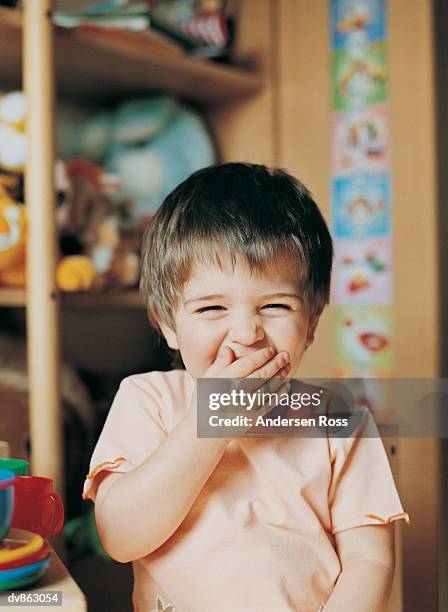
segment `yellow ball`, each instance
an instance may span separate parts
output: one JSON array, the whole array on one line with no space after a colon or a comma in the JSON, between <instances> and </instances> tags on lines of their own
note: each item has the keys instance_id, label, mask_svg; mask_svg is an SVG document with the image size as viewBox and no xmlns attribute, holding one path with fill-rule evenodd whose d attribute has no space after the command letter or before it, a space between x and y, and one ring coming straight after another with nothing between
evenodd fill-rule
<instances>
[{"instance_id":1,"label":"yellow ball","mask_svg":"<svg viewBox=\"0 0 448 612\"><path fill-rule=\"evenodd\" d=\"M77 256L66 256L58 265L56 276L58 286L62 291L71 292L85 291L91 288L95 275L95 269L89 258L85 256L79 255Z\"/></svg>"}]
</instances>

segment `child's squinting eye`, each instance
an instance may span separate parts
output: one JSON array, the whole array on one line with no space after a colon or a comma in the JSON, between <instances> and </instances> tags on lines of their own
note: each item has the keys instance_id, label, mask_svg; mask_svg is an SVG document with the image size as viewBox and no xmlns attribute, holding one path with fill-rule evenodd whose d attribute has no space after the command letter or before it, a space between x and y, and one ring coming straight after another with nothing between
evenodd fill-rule
<instances>
[{"instance_id":1,"label":"child's squinting eye","mask_svg":"<svg viewBox=\"0 0 448 612\"><path fill-rule=\"evenodd\" d=\"M272 308L270 307L277 308L290 309L290 306L285 304L270 304L263 307L266 308Z\"/></svg>"},{"instance_id":2,"label":"child's squinting eye","mask_svg":"<svg viewBox=\"0 0 448 612\"><path fill-rule=\"evenodd\" d=\"M221 306L216 306L218 305L214 306L209 306L201 308L197 310L197 313L202 313L204 312L218 310L224 308ZM269 304L262 307L265 308L281 308L285 309L290 310L290 306L289 306L285 304Z\"/></svg>"},{"instance_id":3,"label":"child's squinting eye","mask_svg":"<svg viewBox=\"0 0 448 612\"><path fill-rule=\"evenodd\" d=\"M198 312L199 314L203 312L209 312L212 310L221 310L222 308L222 306L205 306L202 308L197 308L199 309L195 312Z\"/></svg>"}]
</instances>

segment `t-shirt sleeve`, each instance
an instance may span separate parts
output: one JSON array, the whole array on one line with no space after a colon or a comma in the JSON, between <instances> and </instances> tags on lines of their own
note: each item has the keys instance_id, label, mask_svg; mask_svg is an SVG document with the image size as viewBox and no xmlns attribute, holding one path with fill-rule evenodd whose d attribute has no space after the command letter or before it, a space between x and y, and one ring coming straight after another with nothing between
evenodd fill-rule
<instances>
[{"instance_id":1,"label":"t-shirt sleeve","mask_svg":"<svg viewBox=\"0 0 448 612\"><path fill-rule=\"evenodd\" d=\"M160 399L155 388L153 393L149 392L147 388L142 389L132 376L123 380L114 399L90 461L90 471L85 480L82 497L95 501L98 485L105 471L122 473L132 470L143 462L163 441L168 436L160 412Z\"/></svg>"},{"instance_id":2,"label":"t-shirt sleeve","mask_svg":"<svg viewBox=\"0 0 448 612\"><path fill-rule=\"evenodd\" d=\"M408 514L404 511L396 488L386 452L371 413L367 409L353 437L329 439L331 463L331 481L329 491L329 503L331 516L332 534L355 527L367 525L386 525L400 519L410 522Z\"/></svg>"}]
</instances>

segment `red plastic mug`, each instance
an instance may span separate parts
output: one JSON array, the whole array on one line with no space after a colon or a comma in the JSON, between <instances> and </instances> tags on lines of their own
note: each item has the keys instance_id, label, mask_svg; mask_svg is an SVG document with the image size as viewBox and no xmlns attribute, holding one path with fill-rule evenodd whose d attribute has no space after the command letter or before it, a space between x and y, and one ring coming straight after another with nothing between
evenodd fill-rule
<instances>
[{"instance_id":1,"label":"red plastic mug","mask_svg":"<svg viewBox=\"0 0 448 612\"><path fill-rule=\"evenodd\" d=\"M59 496L53 492L53 479L37 476L17 476L14 480L14 510L11 525L13 527L24 529L39 534L45 538L60 532L63 526L64 520L64 510L62 502Z\"/></svg>"}]
</instances>

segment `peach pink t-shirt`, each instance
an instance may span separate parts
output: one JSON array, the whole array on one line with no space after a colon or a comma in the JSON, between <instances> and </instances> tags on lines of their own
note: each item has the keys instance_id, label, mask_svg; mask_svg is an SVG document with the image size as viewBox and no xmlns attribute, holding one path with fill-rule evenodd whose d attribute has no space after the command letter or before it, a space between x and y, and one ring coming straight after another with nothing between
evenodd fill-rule
<instances>
[{"instance_id":1,"label":"peach pink t-shirt","mask_svg":"<svg viewBox=\"0 0 448 612\"><path fill-rule=\"evenodd\" d=\"M340 562L334 547L334 534L357 526L387 524L400 518L409 520L401 505L381 439L368 437L338 438L314 438L256 437L232 441L181 525L168 540L153 553L133 562L134 578L133 605L136 612L148 612L157 608L157 597L164 606L173 605L176 612L317 612L330 596L341 570ZM167 372L152 372L130 376L122 381L93 454L82 497L95 501L97 484L96 477L101 471L126 472L141 464L161 443L186 413L195 382L185 370ZM161 511L171 500L155 498L147 500L136 499L134 503L160 504Z\"/></svg>"}]
</instances>

